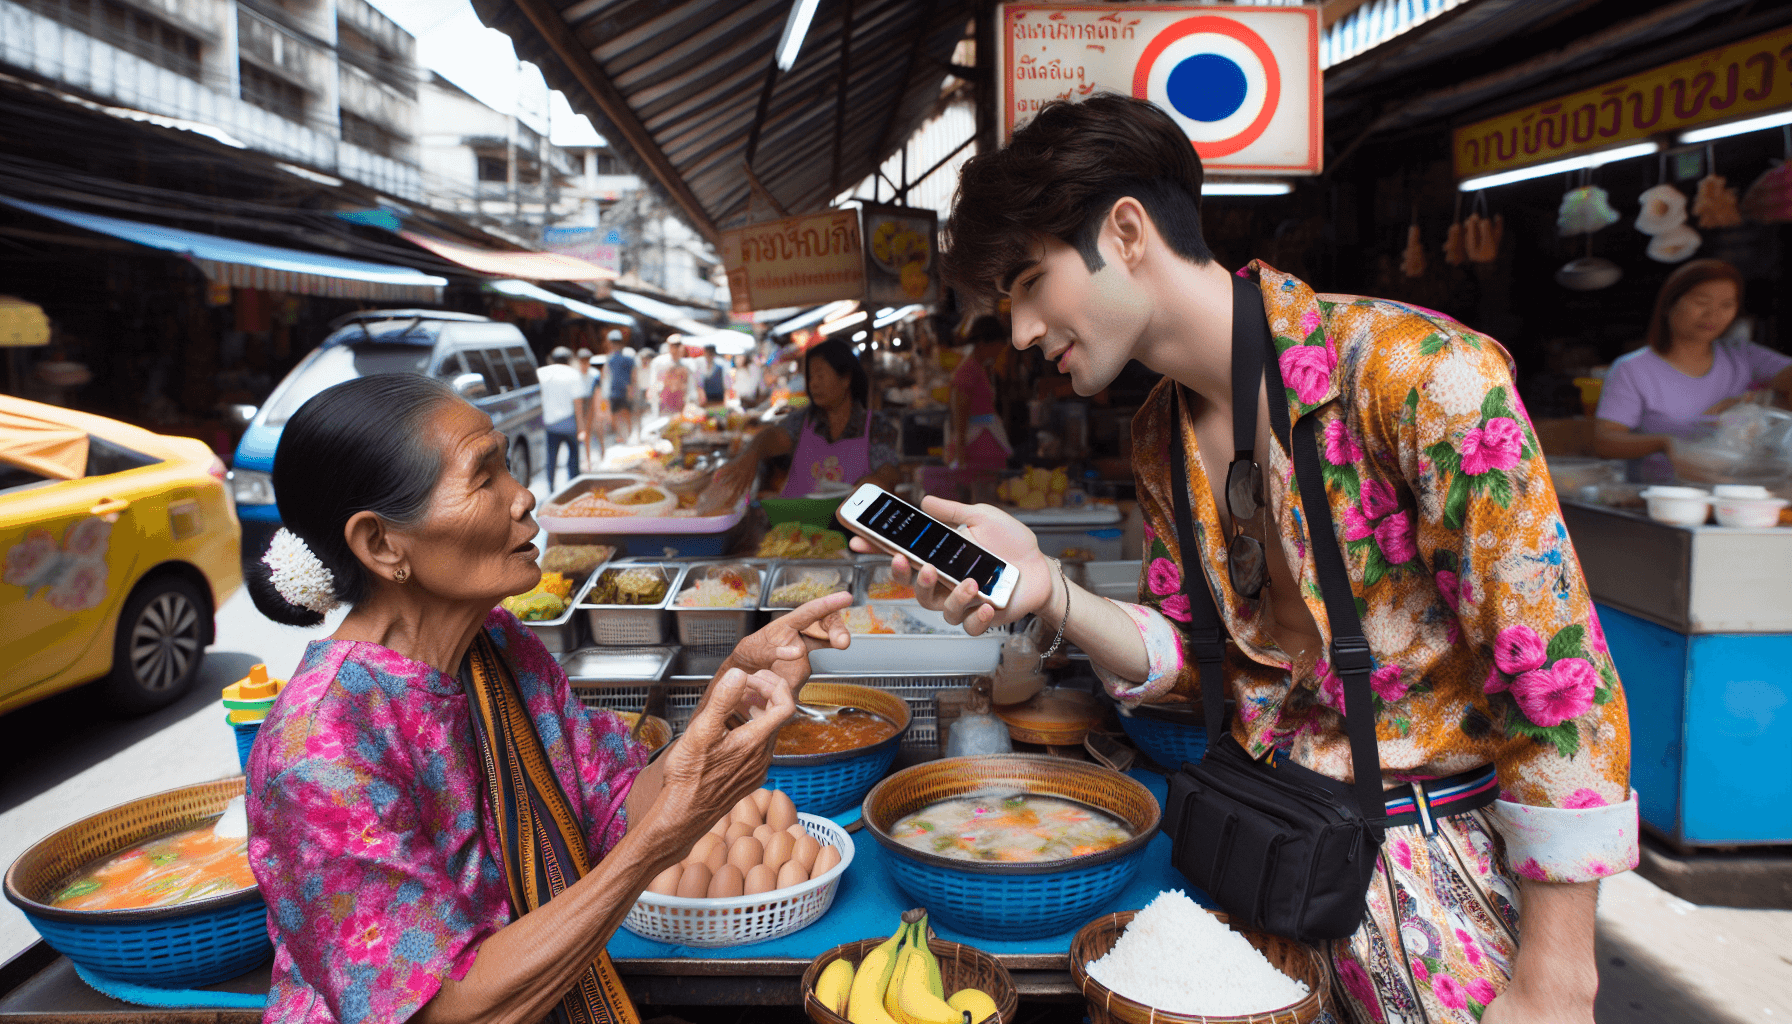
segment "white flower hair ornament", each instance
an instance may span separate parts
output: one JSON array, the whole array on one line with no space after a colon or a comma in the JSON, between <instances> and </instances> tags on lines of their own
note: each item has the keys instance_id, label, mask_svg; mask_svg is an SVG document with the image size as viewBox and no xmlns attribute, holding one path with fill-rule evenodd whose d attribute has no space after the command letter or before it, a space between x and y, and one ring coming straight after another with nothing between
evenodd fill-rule
<instances>
[{"instance_id":1,"label":"white flower hair ornament","mask_svg":"<svg viewBox=\"0 0 1792 1024\"><path fill-rule=\"evenodd\" d=\"M340 604L334 590L333 574L324 566L302 539L283 527L276 532L262 561L270 569L270 581L281 597L293 606L305 608L321 615L329 612Z\"/></svg>"}]
</instances>

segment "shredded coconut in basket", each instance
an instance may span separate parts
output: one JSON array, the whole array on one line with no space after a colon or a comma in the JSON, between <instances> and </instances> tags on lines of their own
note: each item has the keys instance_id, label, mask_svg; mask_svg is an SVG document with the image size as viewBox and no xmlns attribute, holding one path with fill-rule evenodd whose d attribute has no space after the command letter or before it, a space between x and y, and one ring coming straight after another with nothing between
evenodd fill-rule
<instances>
[{"instance_id":1,"label":"shredded coconut in basket","mask_svg":"<svg viewBox=\"0 0 1792 1024\"><path fill-rule=\"evenodd\" d=\"M1156 1009L1178 1013L1223 1016L1259 1013L1286 1007L1306 997L1309 987L1279 971L1241 935L1233 931L1177 889L1161 893L1130 922L1111 950L1087 966L1088 975L1118 994Z\"/></svg>"}]
</instances>

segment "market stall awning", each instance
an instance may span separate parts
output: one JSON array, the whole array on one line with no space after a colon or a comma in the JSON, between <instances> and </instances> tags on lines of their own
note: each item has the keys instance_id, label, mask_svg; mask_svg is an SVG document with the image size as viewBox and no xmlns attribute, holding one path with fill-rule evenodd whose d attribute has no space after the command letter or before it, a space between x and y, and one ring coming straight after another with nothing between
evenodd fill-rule
<instances>
[{"instance_id":1,"label":"market stall awning","mask_svg":"<svg viewBox=\"0 0 1792 1024\"><path fill-rule=\"evenodd\" d=\"M782 337L805 328L811 328L837 313L850 312L857 304L855 300L842 300L836 302L824 304L780 322L767 333L771 337Z\"/></svg>"},{"instance_id":2,"label":"market stall awning","mask_svg":"<svg viewBox=\"0 0 1792 1024\"><path fill-rule=\"evenodd\" d=\"M0 461L26 469L48 479L67 480L84 476L89 443L87 431L42 415L45 406L0 394Z\"/></svg>"},{"instance_id":3,"label":"market stall awning","mask_svg":"<svg viewBox=\"0 0 1792 1024\"><path fill-rule=\"evenodd\" d=\"M472 0L481 20L515 40L519 56L539 66L551 87L564 91L576 111L591 116L599 132L638 162L643 176L655 179L699 232L714 242L719 230L743 224L749 214L750 170L769 196L793 213L816 210L873 173L933 111L957 46L978 6L967 0L819 0L790 70L778 71L774 56L793 6L789 0Z\"/></svg>"},{"instance_id":4,"label":"market stall awning","mask_svg":"<svg viewBox=\"0 0 1792 1024\"><path fill-rule=\"evenodd\" d=\"M439 302L446 278L430 275L409 267L367 262L331 255L243 241L148 223L92 214L0 195L0 203L66 224L190 258L208 278L237 287L342 298Z\"/></svg>"},{"instance_id":5,"label":"market stall awning","mask_svg":"<svg viewBox=\"0 0 1792 1024\"><path fill-rule=\"evenodd\" d=\"M696 321L691 317L696 310L678 306L645 296L617 289L612 291L611 297L614 301L678 331L685 334L705 336L719 332L719 328Z\"/></svg>"},{"instance_id":6,"label":"market stall awning","mask_svg":"<svg viewBox=\"0 0 1792 1024\"><path fill-rule=\"evenodd\" d=\"M397 232L403 238L445 259L478 272L501 277L543 281L581 281L614 280L617 273L577 257L553 252L502 251L453 242L406 228Z\"/></svg>"},{"instance_id":7,"label":"market stall awning","mask_svg":"<svg viewBox=\"0 0 1792 1024\"><path fill-rule=\"evenodd\" d=\"M502 280L489 283L486 287L493 291L519 298L530 299L563 308L578 315L597 321L628 327L632 330L638 330L638 325L633 317L563 296L521 280Z\"/></svg>"}]
</instances>

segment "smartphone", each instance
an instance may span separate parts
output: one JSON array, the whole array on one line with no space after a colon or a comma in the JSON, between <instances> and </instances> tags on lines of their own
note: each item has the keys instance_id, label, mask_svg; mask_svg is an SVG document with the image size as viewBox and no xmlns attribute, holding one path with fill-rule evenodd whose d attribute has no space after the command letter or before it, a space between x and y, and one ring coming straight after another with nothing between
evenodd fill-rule
<instances>
[{"instance_id":1,"label":"smartphone","mask_svg":"<svg viewBox=\"0 0 1792 1024\"><path fill-rule=\"evenodd\" d=\"M975 581L980 597L997 608L1005 608L1019 581L1019 571L919 509L874 484L861 485L840 507L836 516L850 530L892 554L901 554L911 561L929 564L953 587L968 578Z\"/></svg>"}]
</instances>

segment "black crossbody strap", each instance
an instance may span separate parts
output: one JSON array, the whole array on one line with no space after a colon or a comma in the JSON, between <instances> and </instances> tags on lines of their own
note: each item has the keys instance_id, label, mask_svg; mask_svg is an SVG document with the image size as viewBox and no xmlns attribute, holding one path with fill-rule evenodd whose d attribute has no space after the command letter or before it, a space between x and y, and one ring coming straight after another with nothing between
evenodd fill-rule
<instances>
[{"instance_id":1,"label":"black crossbody strap","mask_svg":"<svg viewBox=\"0 0 1792 1024\"><path fill-rule=\"evenodd\" d=\"M1266 366L1271 426L1277 437L1290 437L1289 444L1332 638L1329 653L1330 664L1344 685L1346 729L1350 744L1358 804L1379 838L1386 811L1375 731L1375 708L1371 683L1372 657L1363 630L1326 494L1318 456L1315 415L1308 415L1290 430L1283 377L1265 323L1262 331L1269 350Z\"/></svg>"},{"instance_id":2,"label":"black crossbody strap","mask_svg":"<svg viewBox=\"0 0 1792 1024\"><path fill-rule=\"evenodd\" d=\"M1189 643L1199 669L1209 753L1222 733L1225 694L1223 664L1227 634L1206 581L1203 568L1205 558L1197 543L1193 526L1183 433L1183 407L1180 384L1173 387L1174 427L1170 442L1174 449L1169 458L1172 470L1173 504L1178 541L1182 585L1191 617L1188 630Z\"/></svg>"}]
</instances>

